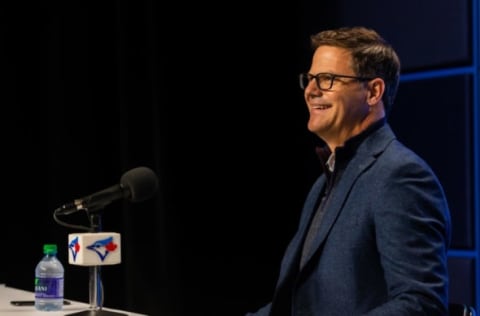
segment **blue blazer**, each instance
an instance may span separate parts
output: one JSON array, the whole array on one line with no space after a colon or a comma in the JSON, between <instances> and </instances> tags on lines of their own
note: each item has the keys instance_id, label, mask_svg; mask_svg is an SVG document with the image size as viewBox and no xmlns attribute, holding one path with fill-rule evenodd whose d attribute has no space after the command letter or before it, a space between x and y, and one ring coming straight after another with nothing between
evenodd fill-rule
<instances>
[{"instance_id":1,"label":"blue blazer","mask_svg":"<svg viewBox=\"0 0 480 316\"><path fill-rule=\"evenodd\" d=\"M328 204L311 253L301 271L299 264L303 244L309 224L318 204L322 189L326 183L326 175L321 175L313 185L305 201L297 231L287 248L281 263L281 267L272 302L255 312L246 314L252 316L353 316L357 315L382 316L447 315L448 294L447 250L450 240L450 215L445 195L440 183L431 168L418 156L399 142L387 123L370 135L362 142L329 197Z\"/></svg>"}]
</instances>

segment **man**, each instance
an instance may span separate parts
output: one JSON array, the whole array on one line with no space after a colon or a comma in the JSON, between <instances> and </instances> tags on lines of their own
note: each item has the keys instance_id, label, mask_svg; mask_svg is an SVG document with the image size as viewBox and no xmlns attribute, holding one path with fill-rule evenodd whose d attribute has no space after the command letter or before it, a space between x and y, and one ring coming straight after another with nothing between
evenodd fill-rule
<instances>
[{"instance_id":1,"label":"man","mask_svg":"<svg viewBox=\"0 0 480 316\"><path fill-rule=\"evenodd\" d=\"M282 315L307 316L334 316L377 315L382 316L447 315L448 289L447 252L450 240L450 215L444 191L433 171L422 159L397 140L387 121L387 116L396 94L400 71L400 61L392 47L373 30L361 27L351 27L321 32L311 37L314 52L309 73L299 75L309 113L308 129L326 144L318 152L324 171L313 185L306 199L297 231L286 250L272 301L249 316L278 316Z\"/></svg>"}]
</instances>

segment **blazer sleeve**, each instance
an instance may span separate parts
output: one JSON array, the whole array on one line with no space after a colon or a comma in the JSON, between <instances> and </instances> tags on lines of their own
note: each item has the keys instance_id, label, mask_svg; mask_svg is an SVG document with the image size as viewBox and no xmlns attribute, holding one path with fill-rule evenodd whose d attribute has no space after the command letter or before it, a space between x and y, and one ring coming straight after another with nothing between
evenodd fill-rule
<instances>
[{"instance_id":1,"label":"blazer sleeve","mask_svg":"<svg viewBox=\"0 0 480 316\"><path fill-rule=\"evenodd\" d=\"M388 301L384 304L371 311L366 315L396 315L397 312L409 310L411 315L424 313L428 315L446 315L448 303L448 286L447 253L450 242L450 213L442 186L430 167L420 159L412 159L394 169L385 168L382 174L390 180L387 185L377 189L375 219L375 230L377 243L388 289L389 297Z\"/></svg>"}]
</instances>

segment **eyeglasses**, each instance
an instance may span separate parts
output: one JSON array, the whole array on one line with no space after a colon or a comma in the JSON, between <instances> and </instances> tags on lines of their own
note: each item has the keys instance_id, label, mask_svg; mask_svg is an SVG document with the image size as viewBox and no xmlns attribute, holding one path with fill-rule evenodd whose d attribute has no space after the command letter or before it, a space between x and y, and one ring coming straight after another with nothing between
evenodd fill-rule
<instances>
[{"instance_id":1,"label":"eyeglasses","mask_svg":"<svg viewBox=\"0 0 480 316\"><path fill-rule=\"evenodd\" d=\"M338 78L347 78L354 79L357 81L368 81L374 78L361 77L345 75L334 74L330 73L319 73L314 75L307 73L301 73L299 76L299 82L301 89L305 89L313 78L315 80L317 87L321 90L329 90L332 88L334 80Z\"/></svg>"}]
</instances>

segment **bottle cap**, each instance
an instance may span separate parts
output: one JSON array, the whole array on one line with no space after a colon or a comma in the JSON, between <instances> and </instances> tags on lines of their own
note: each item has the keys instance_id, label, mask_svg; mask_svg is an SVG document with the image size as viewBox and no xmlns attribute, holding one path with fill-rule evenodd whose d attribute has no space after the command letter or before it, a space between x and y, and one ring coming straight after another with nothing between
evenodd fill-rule
<instances>
[{"instance_id":1,"label":"bottle cap","mask_svg":"<svg viewBox=\"0 0 480 316\"><path fill-rule=\"evenodd\" d=\"M55 244L44 244L43 249L44 254L49 254L49 255L58 253L57 252L57 245Z\"/></svg>"}]
</instances>

